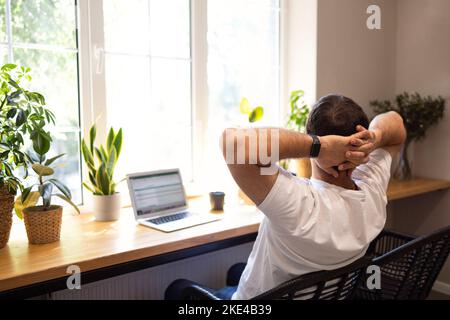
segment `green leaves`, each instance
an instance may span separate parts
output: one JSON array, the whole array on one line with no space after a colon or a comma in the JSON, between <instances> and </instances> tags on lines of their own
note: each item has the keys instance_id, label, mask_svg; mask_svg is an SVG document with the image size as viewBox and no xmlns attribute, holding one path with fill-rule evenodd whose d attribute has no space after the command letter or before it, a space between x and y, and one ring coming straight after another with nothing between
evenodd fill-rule
<instances>
[{"instance_id":1,"label":"green leaves","mask_svg":"<svg viewBox=\"0 0 450 320\"><path fill-rule=\"evenodd\" d=\"M49 179L51 180L47 180L51 183L58 189L61 191L64 196L70 199L72 198L71 193L69 189L63 183L56 179Z\"/></svg>"},{"instance_id":2,"label":"green leaves","mask_svg":"<svg viewBox=\"0 0 450 320\"><path fill-rule=\"evenodd\" d=\"M262 119L264 114L264 110L262 107L258 107L253 110L252 111L249 116L249 122L252 123L256 122Z\"/></svg>"},{"instance_id":3,"label":"green leaves","mask_svg":"<svg viewBox=\"0 0 450 320\"><path fill-rule=\"evenodd\" d=\"M75 209L78 214L80 214L80 211L78 207L73 203L71 199L61 194L55 194L55 196L56 196L63 200L69 204Z\"/></svg>"},{"instance_id":4,"label":"green leaves","mask_svg":"<svg viewBox=\"0 0 450 320\"><path fill-rule=\"evenodd\" d=\"M260 106L257 107L253 109L250 104L248 99L244 97L241 101L240 106L240 112L243 114L248 115L248 120L251 124L252 123L259 121L263 118L264 112L264 108Z\"/></svg>"},{"instance_id":5,"label":"green leaves","mask_svg":"<svg viewBox=\"0 0 450 320\"><path fill-rule=\"evenodd\" d=\"M88 167L93 169L95 164L94 165L94 160L93 155L89 148L87 147L86 143L83 138L81 148L82 153L85 161L88 166Z\"/></svg>"},{"instance_id":6,"label":"green leaves","mask_svg":"<svg viewBox=\"0 0 450 320\"><path fill-rule=\"evenodd\" d=\"M25 188L22 192L21 198L23 202L24 200L24 203L27 199L32 189L32 187L27 187L29 188Z\"/></svg>"},{"instance_id":7,"label":"green leaves","mask_svg":"<svg viewBox=\"0 0 450 320\"><path fill-rule=\"evenodd\" d=\"M248 99L247 98L243 98L241 101L240 106L240 112L243 114L247 115L251 113L252 109L251 105L250 104Z\"/></svg>"},{"instance_id":8,"label":"green leaves","mask_svg":"<svg viewBox=\"0 0 450 320\"><path fill-rule=\"evenodd\" d=\"M113 143L116 150L117 159L119 157L122 149L123 137L123 131L124 130L120 129L115 138Z\"/></svg>"},{"instance_id":9,"label":"green leaves","mask_svg":"<svg viewBox=\"0 0 450 320\"><path fill-rule=\"evenodd\" d=\"M18 67L17 66L16 64L6 64L2 66L1 70L4 72L10 72Z\"/></svg>"},{"instance_id":10,"label":"green leaves","mask_svg":"<svg viewBox=\"0 0 450 320\"><path fill-rule=\"evenodd\" d=\"M14 118L17 113L17 108L12 108L7 112L6 116L9 120L10 119Z\"/></svg>"},{"instance_id":11,"label":"green leaves","mask_svg":"<svg viewBox=\"0 0 450 320\"><path fill-rule=\"evenodd\" d=\"M46 106L46 99L41 93L28 90L23 84L31 80L30 69L12 64L6 64L0 68L0 185L6 185L10 191L15 194L18 190L22 191L21 196L16 199L16 213L20 218L22 209L28 206L34 206L42 197L42 203L47 210L50 206L54 188L65 198L70 201L71 192L60 180L48 178L55 173L52 167L56 160L60 159L63 155L58 155L46 160L52 142L52 138L46 126L55 123L55 115ZM36 173L38 182L30 187L24 188L20 179L28 176L29 166ZM31 149L25 153L24 143L31 139Z\"/></svg>"},{"instance_id":12,"label":"green leaves","mask_svg":"<svg viewBox=\"0 0 450 320\"><path fill-rule=\"evenodd\" d=\"M109 151L111 148L114 142L115 136L114 129L112 128L110 128L110 130L108 134L107 141L107 150Z\"/></svg>"},{"instance_id":13,"label":"green leaves","mask_svg":"<svg viewBox=\"0 0 450 320\"><path fill-rule=\"evenodd\" d=\"M114 147L116 151L116 154L117 158L119 157L121 150L122 147L123 133L122 129L119 129L118 133L116 135L113 128L111 128L108 135L107 142L107 149L108 153L111 153L112 148Z\"/></svg>"},{"instance_id":14,"label":"green leaves","mask_svg":"<svg viewBox=\"0 0 450 320\"><path fill-rule=\"evenodd\" d=\"M28 84L28 80L32 80L29 75L30 69L25 67L20 67L14 64L6 64L0 67L0 140L1 144L0 149L0 185L5 185L15 194L19 190L25 190L25 194L30 193L29 189L24 189L21 179L25 179L28 175L28 167L32 164L40 161L50 149L51 137L49 133L45 130L47 124L54 121L54 114L46 108L46 104L44 96L37 92L32 92L28 90L24 84ZM33 161L31 157L25 153L25 141L31 140L33 149L33 153L37 155L38 161Z\"/></svg>"},{"instance_id":15,"label":"green leaves","mask_svg":"<svg viewBox=\"0 0 450 320\"><path fill-rule=\"evenodd\" d=\"M25 111L21 110L19 110L17 114L16 121L16 126L19 127L23 125L25 123L26 119Z\"/></svg>"},{"instance_id":16,"label":"green leaves","mask_svg":"<svg viewBox=\"0 0 450 320\"><path fill-rule=\"evenodd\" d=\"M25 198L23 192L21 197L20 195L16 200L14 206L15 212L18 217L22 220L23 218L23 209L24 209L28 207L35 206L38 202L40 196L39 192L29 192L28 196ZM31 191L31 188L27 188L30 189Z\"/></svg>"},{"instance_id":17,"label":"green leaves","mask_svg":"<svg viewBox=\"0 0 450 320\"><path fill-rule=\"evenodd\" d=\"M91 127L89 137L89 148L83 138L81 148L84 159L89 170L89 181L82 184L89 191L96 195L110 195L115 193L116 184L114 181L114 171L122 148L123 136L122 128L116 133L113 128L110 129L106 140L106 148L102 145L95 147L96 129L95 125Z\"/></svg>"},{"instance_id":18,"label":"green leaves","mask_svg":"<svg viewBox=\"0 0 450 320\"><path fill-rule=\"evenodd\" d=\"M304 94L305 94L303 90L296 90L291 93L290 100L290 108L291 108L287 125L291 129L296 130L300 132L306 132L306 126L310 111L310 108L304 99Z\"/></svg>"},{"instance_id":19,"label":"green leaves","mask_svg":"<svg viewBox=\"0 0 450 320\"><path fill-rule=\"evenodd\" d=\"M43 201L43 205L45 210L46 210L50 207L53 188L53 184L46 182L48 183L46 183L39 185L38 191Z\"/></svg>"},{"instance_id":20,"label":"green leaves","mask_svg":"<svg viewBox=\"0 0 450 320\"><path fill-rule=\"evenodd\" d=\"M117 155L116 148L113 146L110 151L106 164L106 168L109 175L112 177L114 172L115 165L117 161Z\"/></svg>"},{"instance_id":21,"label":"green leaves","mask_svg":"<svg viewBox=\"0 0 450 320\"><path fill-rule=\"evenodd\" d=\"M54 174L54 170L52 168L42 165L38 163L36 163L32 165L32 169L40 176L38 177L49 176L50 176Z\"/></svg>"},{"instance_id":22,"label":"green leaves","mask_svg":"<svg viewBox=\"0 0 450 320\"><path fill-rule=\"evenodd\" d=\"M51 200L53 196L57 196L63 199L76 208L79 213L78 207L72 203L71 198L72 197L70 189L60 181L53 178L44 181L44 177L48 177L54 175L54 169L49 166L64 155L62 154L51 158L45 161L45 156L40 156L31 152L28 156L32 162L33 161L38 160L32 166L33 171L37 174L39 183L27 188L23 188L21 196L17 198L15 203L16 213L20 218L21 212L25 207L36 205L38 199L35 199L37 193L37 198L41 197L44 208L46 211L51 205ZM54 187L62 193L60 194L53 194ZM38 186L38 191L36 192L32 192L34 186ZM29 197L33 197L31 201Z\"/></svg>"},{"instance_id":23,"label":"green leaves","mask_svg":"<svg viewBox=\"0 0 450 320\"><path fill-rule=\"evenodd\" d=\"M50 166L52 164L58 159L64 156L66 154L61 154L59 155L54 157L47 160L44 165L46 166Z\"/></svg>"},{"instance_id":24,"label":"green leaves","mask_svg":"<svg viewBox=\"0 0 450 320\"><path fill-rule=\"evenodd\" d=\"M96 182L98 187L102 192L103 195L109 195L110 193L111 181L111 177L107 174L106 167L104 163L102 163L99 168L96 174Z\"/></svg>"},{"instance_id":25,"label":"green leaves","mask_svg":"<svg viewBox=\"0 0 450 320\"><path fill-rule=\"evenodd\" d=\"M91 127L89 135L90 137L90 149L91 155L94 151L94 142L96 138L96 134L97 130L96 131L96 126L95 124Z\"/></svg>"},{"instance_id":26,"label":"green leaves","mask_svg":"<svg viewBox=\"0 0 450 320\"><path fill-rule=\"evenodd\" d=\"M52 140L49 134L45 132L42 130L36 130L31 133L30 137L33 143L33 148L34 150L37 154L42 156L46 154L50 149L50 144Z\"/></svg>"},{"instance_id":27,"label":"green leaves","mask_svg":"<svg viewBox=\"0 0 450 320\"><path fill-rule=\"evenodd\" d=\"M370 104L376 114L384 113L390 111L396 111L402 116L408 135L407 141L418 141L424 139L428 130L428 129L435 125L443 118L444 114L446 101L441 96L435 97L427 96L423 97L418 93L410 94L406 92L396 96L394 103L390 101L372 101Z\"/></svg>"}]
</instances>

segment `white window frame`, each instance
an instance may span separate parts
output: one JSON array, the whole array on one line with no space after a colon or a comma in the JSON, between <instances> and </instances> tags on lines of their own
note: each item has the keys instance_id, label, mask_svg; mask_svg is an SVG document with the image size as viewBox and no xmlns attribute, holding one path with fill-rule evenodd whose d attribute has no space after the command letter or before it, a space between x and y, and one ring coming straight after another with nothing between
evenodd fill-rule
<instances>
[{"instance_id":1,"label":"white window frame","mask_svg":"<svg viewBox=\"0 0 450 320\"><path fill-rule=\"evenodd\" d=\"M83 137L88 138L90 125L96 121L99 140L104 140L107 135L107 111L104 63L105 43L103 31L103 2L108 0L78 0L79 14L79 53L81 105L81 125ZM208 56L207 37L207 0L190 0L191 49L191 93L192 99L191 103L192 109L192 152L193 174L194 182L198 179L207 158L205 151L207 133L208 105L207 60ZM288 100L284 95L285 79L283 70L285 69L285 31L286 25L285 18L285 3L289 0L280 0L279 39L279 59L279 94L280 120L283 121L288 108L286 104ZM91 197L87 196L87 191L83 188L84 207L89 207ZM201 190L201 187L188 183L187 190ZM83 179L86 179L87 169L83 163Z\"/></svg>"}]
</instances>

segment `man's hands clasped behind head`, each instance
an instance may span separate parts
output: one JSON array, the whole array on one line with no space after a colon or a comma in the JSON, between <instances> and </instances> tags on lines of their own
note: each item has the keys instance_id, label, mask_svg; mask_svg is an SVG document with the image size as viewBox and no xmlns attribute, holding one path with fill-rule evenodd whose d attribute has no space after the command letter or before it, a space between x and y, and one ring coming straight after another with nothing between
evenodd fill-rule
<instances>
[{"instance_id":1,"label":"man's hands clasped behind head","mask_svg":"<svg viewBox=\"0 0 450 320\"><path fill-rule=\"evenodd\" d=\"M332 135L320 137L321 145L322 143L321 151L318 158L315 160L318 166L327 173L335 178L339 178L339 171L345 171L350 176L354 169L358 166L368 162L370 153L376 149L376 144L379 139L377 131L370 131L361 126L357 126L357 133L351 136L347 137Z\"/></svg>"}]
</instances>

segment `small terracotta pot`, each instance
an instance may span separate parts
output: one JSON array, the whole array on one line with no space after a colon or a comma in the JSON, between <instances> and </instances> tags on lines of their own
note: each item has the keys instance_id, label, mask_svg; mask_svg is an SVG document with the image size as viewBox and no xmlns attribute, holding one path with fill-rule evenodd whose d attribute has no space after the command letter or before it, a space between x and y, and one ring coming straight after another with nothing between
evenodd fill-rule
<instances>
[{"instance_id":1,"label":"small terracotta pot","mask_svg":"<svg viewBox=\"0 0 450 320\"><path fill-rule=\"evenodd\" d=\"M34 244L45 244L54 242L60 240L63 207L59 206L50 206L49 210L44 210L43 206L35 206L33 207L25 208L23 211L24 220L29 243Z\"/></svg>"}]
</instances>

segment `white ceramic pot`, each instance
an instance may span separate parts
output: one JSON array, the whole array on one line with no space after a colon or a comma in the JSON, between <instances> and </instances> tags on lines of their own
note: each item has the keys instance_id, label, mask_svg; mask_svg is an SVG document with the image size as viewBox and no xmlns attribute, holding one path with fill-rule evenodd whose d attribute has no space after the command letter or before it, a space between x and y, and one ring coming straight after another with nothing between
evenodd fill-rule
<instances>
[{"instance_id":1,"label":"white ceramic pot","mask_svg":"<svg viewBox=\"0 0 450 320\"><path fill-rule=\"evenodd\" d=\"M114 221L119 219L120 215L121 204L120 197L120 193L117 193L113 195L103 196L93 195L93 209L96 221Z\"/></svg>"}]
</instances>

